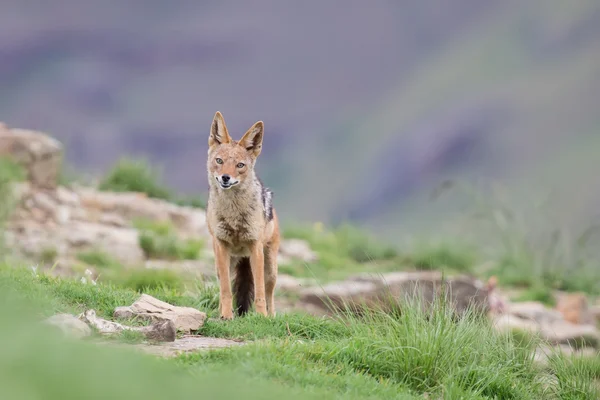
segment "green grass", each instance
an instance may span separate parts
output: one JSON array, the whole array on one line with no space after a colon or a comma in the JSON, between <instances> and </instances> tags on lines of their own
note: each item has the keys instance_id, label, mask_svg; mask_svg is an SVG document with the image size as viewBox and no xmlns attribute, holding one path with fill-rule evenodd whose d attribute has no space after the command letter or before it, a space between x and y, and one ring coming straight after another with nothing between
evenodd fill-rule
<instances>
[{"instance_id":1,"label":"green grass","mask_svg":"<svg viewBox=\"0 0 600 400\"><path fill-rule=\"evenodd\" d=\"M122 270L123 266L116 260L111 256L105 252L101 250L88 250L77 254L77 259L91 266L97 267L101 270Z\"/></svg>"},{"instance_id":2,"label":"green grass","mask_svg":"<svg viewBox=\"0 0 600 400\"><path fill-rule=\"evenodd\" d=\"M239 375L232 371L218 370L197 375L188 367L169 360L163 360L126 349L63 338L55 329L36 323L33 315L14 312L15 301L6 303L7 299L3 293L0 305L0 316L5 324L0 333L0 398L26 400L45 399L49 400L110 399L194 398L225 399L232 398L259 399L295 399L328 397L331 393L327 390L310 394L291 391L281 383L264 379L258 380Z\"/></svg>"},{"instance_id":3,"label":"green grass","mask_svg":"<svg viewBox=\"0 0 600 400\"><path fill-rule=\"evenodd\" d=\"M0 156L0 180L4 181L17 182L21 182L26 180L27 174L25 170L21 165L17 163L11 158L7 156Z\"/></svg>"},{"instance_id":4,"label":"green grass","mask_svg":"<svg viewBox=\"0 0 600 400\"><path fill-rule=\"evenodd\" d=\"M180 291L184 289L186 284L186 277L179 273L166 269L148 269L141 267L134 267L126 269L122 264L103 251L97 250L92 250L77 254L77 258L88 265L96 267L99 273L97 280L98 282L109 283L118 287L130 289L140 293L144 292L161 290L166 291Z\"/></svg>"},{"instance_id":5,"label":"green grass","mask_svg":"<svg viewBox=\"0 0 600 400\"><path fill-rule=\"evenodd\" d=\"M144 292L160 290L172 290L179 291L184 289L184 282L181 276L175 272L166 270L133 269L119 275L119 277L111 280L120 286L132 289L139 293Z\"/></svg>"},{"instance_id":6,"label":"green grass","mask_svg":"<svg viewBox=\"0 0 600 400\"><path fill-rule=\"evenodd\" d=\"M0 390L26 399L25 387L33 393L44 388L47 398L88 398L84 391L93 389L96 397L133 399L142 396L156 397L164 390L181 397L202 394L211 398L229 398L232 384L210 385L227 376L227 382L252 382L258 391L243 395L268 399L275 395L286 398L318 396L322 398L353 399L444 398L455 399L560 399L595 398L598 394L594 381L600 376L600 365L597 360L556 357L545 367L534 363L533 350L536 340L525 335L499 334L483 319L468 315L457 320L442 302L426 313L414 305L403 307L402 312L382 313L375 310L361 316L317 317L295 313L266 318L253 313L229 322L209 319L197 334L251 341L242 347L183 355L170 360L162 360L110 347L64 341L49 331L42 333L38 330L3 317L6 324L1 334L12 340L0 340L0 368L5 379ZM68 280L33 274L31 270L2 267L0 271L0 309L38 318L60 312L79 312L88 308L95 308L101 316L110 318L115 306L131 304L139 295L134 290L103 283L96 286ZM175 289L158 288L149 294L173 304L195 307L215 318L218 307L218 293L215 287L198 284L197 288ZM139 343L142 339L138 333L126 333L115 339L122 343ZM148 387L153 387L152 395L146 392Z\"/></svg>"},{"instance_id":7,"label":"green grass","mask_svg":"<svg viewBox=\"0 0 600 400\"><path fill-rule=\"evenodd\" d=\"M146 341L146 338L144 334L140 332L132 330L124 330L117 335L116 335L114 339L120 342L128 344L137 344Z\"/></svg>"},{"instance_id":8,"label":"green grass","mask_svg":"<svg viewBox=\"0 0 600 400\"><path fill-rule=\"evenodd\" d=\"M178 205L204 209L206 206L206 201L204 197L198 195L194 196L184 196L175 194L161 182L161 175L160 171L152 167L149 162L143 159L139 159L121 158L101 180L99 185L99 189L104 191L123 192L138 192L147 194L150 197L170 201ZM69 181L65 178L63 184Z\"/></svg>"},{"instance_id":9,"label":"green grass","mask_svg":"<svg viewBox=\"0 0 600 400\"><path fill-rule=\"evenodd\" d=\"M188 239L184 240L179 238L173 226L168 222L144 220L136 220L134 224L139 231L139 243L147 258L154 259L181 260L194 260L200 258L200 252L204 246L204 242L199 239Z\"/></svg>"},{"instance_id":10,"label":"green grass","mask_svg":"<svg viewBox=\"0 0 600 400\"><path fill-rule=\"evenodd\" d=\"M40 261L45 264L52 264L55 262L58 255L57 249L53 247L47 247L42 250L39 256Z\"/></svg>"},{"instance_id":11,"label":"green grass","mask_svg":"<svg viewBox=\"0 0 600 400\"><path fill-rule=\"evenodd\" d=\"M531 301L535 301L540 302L548 306L552 307L556 304L556 300L553 295L551 288L538 284L528 288L522 293L517 297L513 300L518 302Z\"/></svg>"},{"instance_id":12,"label":"green grass","mask_svg":"<svg viewBox=\"0 0 600 400\"><path fill-rule=\"evenodd\" d=\"M476 259L476 254L472 249L465 246L461 246L455 243L435 243L431 244L427 243L419 243L414 248L408 258L408 263L414 265L417 269L426 270L436 270L447 269L457 272L472 272Z\"/></svg>"},{"instance_id":13,"label":"green grass","mask_svg":"<svg viewBox=\"0 0 600 400\"><path fill-rule=\"evenodd\" d=\"M332 229L326 229L320 224L311 225L295 225L284 227L283 238L295 238L307 241L310 245L311 249L317 253L318 261L309 263L293 262L289 265L282 265L280 270L291 275L305 277L315 277L320 281L324 281L343 278L361 271L372 269L378 272L398 269L400 260L396 248L390 245L384 244L368 235L365 231L348 224L344 224Z\"/></svg>"},{"instance_id":14,"label":"green grass","mask_svg":"<svg viewBox=\"0 0 600 400\"><path fill-rule=\"evenodd\" d=\"M123 192L128 191L146 193L149 197L167 200L171 199L172 195L168 189L159 183L161 173L156 170L145 160L134 160L122 157L101 181L98 189L106 191Z\"/></svg>"}]
</instances>

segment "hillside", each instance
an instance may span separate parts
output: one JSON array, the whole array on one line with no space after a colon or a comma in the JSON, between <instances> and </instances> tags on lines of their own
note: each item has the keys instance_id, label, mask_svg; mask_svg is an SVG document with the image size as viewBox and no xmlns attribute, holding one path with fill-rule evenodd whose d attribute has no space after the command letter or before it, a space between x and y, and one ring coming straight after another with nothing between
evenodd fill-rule
<instances>
[{"instance_id":1,"label":"hillside","mask_svg":"<svg viewBox=\"0 0 600 400\"><path fill-rule=\"evenodd\" d=\"M600 95L600 8L594 0L572 2L550 1L427 1L417 3L355 2L318 4L287 5L266 1L244 4L180 2L167 9L156 3L79 2L64 0L51 4L4 1L0 22L7 33L0 40L1 117L11 125L51 132L66 144L71 170L99 175L123 155L143 156L164 167L164 178L170 187L193 194L205 192L204 160L208 127L216 109L223 112L231 130L239 134L259 118L265 121L267 133L260 169L266 182L275 189L281 216L287 220L307 219L335 223L347 218L375 229L376 234L437 231L467 203L461 196L431 204L425 200L431 191L445 178L501 183L515 200L515 207L526 207L525 200L551 194L559 225L577 227L594 217L600 196L592 171L599 160L597 103Z\"/></svg>"}]
</instances>

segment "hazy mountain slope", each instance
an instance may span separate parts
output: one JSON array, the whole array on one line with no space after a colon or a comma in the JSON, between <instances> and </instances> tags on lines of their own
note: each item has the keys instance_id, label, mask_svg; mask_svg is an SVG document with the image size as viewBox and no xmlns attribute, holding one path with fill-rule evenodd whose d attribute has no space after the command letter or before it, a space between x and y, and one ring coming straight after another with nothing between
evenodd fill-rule
<instances>
[{"instance_id":1,"label":"hazy mountain slope","mask_svg":"<svg viewBox=\"0 0 600 400\"><path fill-rule=\"evenodd\" d=\"M499 182L507 187L519 205L519 196L540 196L551 192L553 204L565 224L587 222L596 213L600 192L594 167L600 162L600 117L597 106L600 99L600 9L596 2L576 2L577 7L565 7L556 2L538 2L526 8L510 6L483 19L468 32L422 63L413 74L401 78L387 99L371 108L370 117L349 119L343 133L348 140L338 140L334 146L338 155L333 162L327 157L332 153L327 147L317 153L309 170L297 168L304 180L315 183L314 192L319 193L305 209L323 209L338 218L352 218L382 229L393 231L439 226L463 202L451 197L434 204L427 203L427 195L444 179L465 178ZM309 178L321 170L318 181ZM291 197L301 196L298 190Z\"/></svg>"}]
</instances>

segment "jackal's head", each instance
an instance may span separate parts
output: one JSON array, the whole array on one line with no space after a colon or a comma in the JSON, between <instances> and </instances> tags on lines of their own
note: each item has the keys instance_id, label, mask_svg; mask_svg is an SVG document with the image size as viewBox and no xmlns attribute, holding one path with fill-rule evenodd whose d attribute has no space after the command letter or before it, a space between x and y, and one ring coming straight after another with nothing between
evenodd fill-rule
<instances>
[{"instance_id":1,"label":"jackal's head","mask_svg":"<svg viewBox=\"0 0 600 400\"><path fill-rule=\"evenodd\" d=\"M263 121L256 122L243 136L239 141L233 140L229 134L223 117L221 113L217 111L212 122L208 143L209 145L207 165L209 184L224 190L230 189L238 185L242 185L247 178L253 176L254 166L256 160L261 152L264 127Z\"/></svg>"}]
</instances>

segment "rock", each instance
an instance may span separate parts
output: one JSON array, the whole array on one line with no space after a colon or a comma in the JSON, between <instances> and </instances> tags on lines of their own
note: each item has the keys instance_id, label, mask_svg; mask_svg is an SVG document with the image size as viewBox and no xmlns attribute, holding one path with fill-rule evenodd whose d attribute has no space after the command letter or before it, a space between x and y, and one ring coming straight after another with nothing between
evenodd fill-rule
<instances>
[{"instance_id":1,"label":"rock","mask_svg":"<svg viewBox=\"0 0 600 400\"><path fill-rule=\"evenodd\" d=\"M550 309L540 302L529 301L527 302L513 303L509 305L507 312L519 318L533 321L539 323L553 323L557 321L561 321L563 317L558 311Z\"/></svg>"},{"instance_id":2,"label":"rock","mask_svg":"<svg viewBox=\"0 0 600 400\"><path fill-rule=\"evenodd\" d=\"M59 175L61 171L63 147L61 143L49 136L40 132L18 129L9 129L4 126L0 130L0 155L9 156L15 160L18 164L22 165L27 172L29 182L35 186L45 188L56 188Z\"/></svg>"},{"instance_id":3,"label":"rock","mask_svg":"<svg viewBox=\"0 0 600 400\"><path fill-rule=\"evenodd\" d=\"M538 334L545 341L551 344L563 344L573 346L577 348L582 347L596 347L600 342L600 333L596 327L591 325L574 324L563 319L560 313L556 313L551 309L549 314L544 306L541 307L533 302L527 302L525 305L520 307L516 304L511 305L511 309L518 313L501 315L494 318L493 323L494 327L500 331L507 331L516 329L529 332L533 334Z\"/></svg>"},{"instance_id":4,"label":"rock","mask_svg":"<svg viewBox=\"0 0 600 400\"><path fill-rule=\"evenodd\" d=\"M386 274L379 276L361 275L351 278L346 281L328 284L323 287L307 288L301 292L301 300L306 303L318 306L324 309L329 309L331 305L335 307L344 307L344 305L361 308L366 307L381 306L388 307L393 303L397 303L415 299L425 308L431 304L438 295L445 295L460 316L470 307L479 312L487 313L489 308L486 288L482 282L468 277L458 276L443 280L442 274L435 271L425 271L423 272L398 272Z\"/></svg>"},{"instance_id":5,"label":"rock","mask_svg":"<svg viewBox=\"0 0 600 400\"><path fill-rule=\"evenodd\" d=\"M495 316L492 319L492 324L497 331L504 332L508 332L516 330L526 332L531 334L535 334L539 333L540 328L538 323L532 320L520 318L514 315L506 314Z\"/></svg>"},{"instance_id":6,"label":"rock","mask_svg":"<svg viewBox=\"0 0 600 400\"><path fill-rule=\"evenodd\" d=\"M137 330L142 333L149 339L153 341L170 342L174 342L176 338L177 330L173 321L168 320L166 321L158 322L154 324L147 326L141 327Z\"/></svg>"},{"instance_id":7,"label":"rock","mask_svg":"<svg viewBox=\"0 0 600 400\"><path fill-rule=\"evenodd\" d=\"M32 191L31 184L28 182L14 182L12 188L12 193L14 197L15 200L19 203L20 203L31 195L31 189Z\"/></svg>"},{"instance_id":8,"label":"rock","mask_svg":"<svg viewBox=\"0 0 600 400\"><path fill-rule=\"evenodd\" d=\"M103 213L116 213L123 219L130 221L137 219L145 219L155 221L170 221L183 237L207 237L208 233L204 211L188 207L177 206L164 200L149 198L144 194L131 192L103 192L88 188L79 188L77 192L84 207L90 210L96 210Z\"/></svg>"},{"instance_id":9,"label":"rock","mask_svg":"<svg viewBox=\"0 0 600 400\"><path fill-rule=\"evenodd\" d=\"M90 336L92 332L90 327L84 322L72 315L68 314L57 314L46 319L45 323L56 326L66 335L76 338L81 338L85 337Z\"/></svg>"},{"instance_id":10,"label":"rock","mask_svg":"<svg viewBox=\"0 0 600 400\"><path fill-rule=\"evenodd\" d=\"M80 199L77 193L62 186L59 186L54 193L54 195L58 203L68 206L75 207L80 205Z\"/></svg>"},{"instance_id":11,"label":"rock","mask_svg":"<svg viewBox=\"0 0 600 400\"><path fill-rule=\"evenodd\" d=\"M298 292L304 287L311 285L314 282L306 280L302 280L289 275L281 274L277 278L276 285L276 289L285 292Z\"/></svg>"},{"instance_id":12,"label":"rock","mask_svg":"<svg viewBox=\"0 0 600 400\"><path fill-rule=\"evenodd\" d=\"M114 313L114 317L128 319L136 317L152 321L163 321L168 320L172 321L178 331L189 332L198 330L203 325L207 314L191 307L181 307L171 305L146 294L142 294L140 298L130 306L117 308Z\"/></svg>"},{"instance_id":13,"label":"rock","mask_svg":"<svg viewBox=\"0 0 600 400\"><path fill-rule=\"evenodd\" d=\"M594 324L600 324L600 305L594 305L590 307L590 314L592 315Z\"/></svg>"},{"instance_id":14,"label":"rock","mask_svg":"<svg viewBox=\"0 0 600 400\"><path fill-rule=\"evenodd\" d=\"M298 239L286 239L281 241L279 252L279 259L278 261L282 264L289 264L291 260L295 259L304 262L314 262L318 260L318 257L316 253L312 251L309 244L305 241Z\"/></svg>"},{"instance_id":15,"label":"rock","mask_svg":"<svg viewBox=\"0 0 600 400\"><path fill-rule=\"evenodd\" d=\"M567 344L577 348L584 347L597 347L600 342L600 333L596 327L592 325L588 325L574 324L570 322L561 320L548 324L540 324L540 333L542 338L553 344Z\"/></svg>"},{"instance_id":16,"label":"rock","mask_svg":"<svg viewBox=\"0 0 600 400\"><path fill-rule=\"evenodd\" d=\"M33 193L31 198L33 202L33 207L40 209L46 213L53 214L58 204L53 198L47 191L37 191Z\"/></svg>"},{"instance_id":17,"label":"rock","mask_svg":"<svg viewBox=\"0 0 600 400\"><path fill-rule=\"evenodd\" d=\"M562 314L565 320L575 324L591 324L594 322L594 318L590 310L587 297L582 293L559 293L557 301L556 310Z\"/></svg>"},{"instance_id":18,"label":"rock","mask_svg":"<svg viewBox=\"0 0 600 400\"><path fill-rule=\"evenodd\" d=\"M176 338L176 329L173 321L169 320L159 321L149 326L137 327L131 327L97 317L95 310L87 310L79 316L81 320L97 329L101 334L108 335L118 334L126 330L135 331L144 334L146 338L156 341L174 342Z\"/></svg>"},{"instance_id":19,"label":"rock","mask_svg":"<svg viewBox=\"0 0 600 400\"><path fill-rule=\"evenodd\" d=\"M345 281L341 282L336 282L328 284L322 287L312 287L305 289L300 292L302 302L328 310L333 306L335 308L343 307L344 304L371 306L378 302L377 295L379 288L375 283L369 282L358 282Z\"/></svg>"},{"instance_id":20,"label":"rock","mask_svg":"<svg viewBox=\"0 0 600 400\"><path fill-rule=\"evenodd\" d=\"M216 276L216 270L214 264L200 260L159 260L151 259L145 261L145 267L148 269L156 269L160 270L164 269L187 274L202 278L212 278Z\"/></svg>"},{"instance_id":21,"label":"rock","mask_svg":"<svg viewBox=\"0 0 600 400\"><path fill-rule=\"evenodd\" d=\"M69 208L65 206L57 206L54 213L54 220L60 225L64 225L68 223L71 217L71 213Z\"/></svg>"},{"instance_id":22,"label":"rock","mask_svg":"<svg viewBox=\"0 0 600 400\"><path fill-rule=\"evenodd\" d=\"M65 242L73 253L79 252L84 250L99 249L111 255L117 260L126 265L141 265L144 261L145 257L143 252L139 245L138 231L132 228L123 228L95 223L88 223L80 221L73 221L62 229L55 231L54 234L61 242Z\"/></svg>"}]
</instances>

